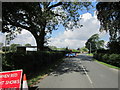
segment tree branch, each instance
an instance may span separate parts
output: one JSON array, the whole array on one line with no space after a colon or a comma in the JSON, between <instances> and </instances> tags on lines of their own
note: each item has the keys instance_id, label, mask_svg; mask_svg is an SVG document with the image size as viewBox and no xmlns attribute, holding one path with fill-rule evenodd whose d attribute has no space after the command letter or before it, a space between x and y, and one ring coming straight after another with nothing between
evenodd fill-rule
<instances>
[{"instance_id":1,"label":"tree branch","mask_svg":"<svg viewBox=\"0 0 120 90\"><path fill-rule=\"evenodd\" d=\"M49 6L51 2L48 2L47 6L45 7L49 8L47 7Z\"/></svg>"},{"instance_id":2,"label":"tree branch","mask_svg":"<svg viewBox=\"0 0 120 90\"><path fill-rule=\"evenodd\" d=\"M16 26L16 27L20 27L24 29L29 30L29 27L21 25L21 24L14 22L13 22L10 20L6 18L10 24Z\"/></svg>"},{"instance_id":3,"label":"tree branch","mask_svg":"<svg viewBox=\"0 0 120 90\"><path fill-rule=\"evenodd\" d=\"M48 12L51 8L59 6L63 4L62 2L58 2L57 4L51 5L50 8L49 6L47 10Z\"/></svg>"}]
</instances>

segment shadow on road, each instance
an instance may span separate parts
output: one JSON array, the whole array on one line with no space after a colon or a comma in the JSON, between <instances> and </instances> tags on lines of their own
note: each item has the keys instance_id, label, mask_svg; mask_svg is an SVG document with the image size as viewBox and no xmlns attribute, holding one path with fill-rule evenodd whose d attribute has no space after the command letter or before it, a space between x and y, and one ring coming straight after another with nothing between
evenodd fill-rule
<instances>
[{"instance_id":1,"label":"shadow on road","mask_svg":"<svg viewBox=\"0 0 120 90\"><path fill-rule=\"evenodd\" d=\"M85 71L88 72L90 71L88 70L87 69L84 65L84 69L82 64L81 66L81 60L84 61L82 60L86 61L85 60L87 61L91 61L91 58L88 57L88 58L84 56L80 55L79 56L72 58L66 58L64 61L54 72L50 73L50 75L57 76L62 75L66 73L80 72L83 76L84 75L86 74ZM88 60L86 60L86 59L87 59Z\"/></svg>"}]
</instances>

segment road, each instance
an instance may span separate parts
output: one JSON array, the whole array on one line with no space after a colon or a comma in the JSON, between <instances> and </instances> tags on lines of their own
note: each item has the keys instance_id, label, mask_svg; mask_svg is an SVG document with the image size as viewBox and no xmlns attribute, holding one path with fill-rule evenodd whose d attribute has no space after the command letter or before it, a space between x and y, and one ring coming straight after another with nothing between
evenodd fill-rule
<instances>
[{"instance_id":1,"label":"road","mask_svg":"<svg viewBox=\"0 0 120 90\"><path fill-rule=\"evenodd\" d=\"M52 72L45 78L39 83L36 85L34 86L38 86L40 88L118 88L118 70L112 69L108 67L98 63L98 62L92 60L92 57L88 56L84 55L86 54L81 54L76 57L72 58L65 58L64 62L53 72Z\"/></svg>"}]
</instances>

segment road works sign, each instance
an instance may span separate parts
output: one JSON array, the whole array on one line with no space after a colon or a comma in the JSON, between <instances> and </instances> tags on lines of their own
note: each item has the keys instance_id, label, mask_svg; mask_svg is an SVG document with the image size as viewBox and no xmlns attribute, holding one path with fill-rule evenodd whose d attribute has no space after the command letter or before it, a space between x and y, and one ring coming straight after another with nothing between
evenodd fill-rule
<instances>
[{"instance_id":1,"label":"road works sign","mask_svg":"<svg viewBox=\"0 0 120 90\"><path fill-rule=\"evenodd\" d=\"M24 71L20 70L15 70L17 71L12 71L0 72L0 89L1 90L1 88L14 88L18 89L21 88L21 84L22 72Z\"/></svg>"}]
</instances>

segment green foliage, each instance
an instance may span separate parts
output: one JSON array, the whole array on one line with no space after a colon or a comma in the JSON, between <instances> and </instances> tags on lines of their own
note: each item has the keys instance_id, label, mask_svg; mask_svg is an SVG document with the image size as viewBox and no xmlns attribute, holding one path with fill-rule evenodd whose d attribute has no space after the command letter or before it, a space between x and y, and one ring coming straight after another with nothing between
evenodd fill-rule
<instances>
[{"instance_id":1,"label":"green foliage","mask_svg":"<svg viewBox=\"0 0 120 90\"><path fill-rule=\"evenodd\" d=\"M57 48L57 50L66 50L66 48Z\"/></svg>"},{"instance_id":2,"label":"green foliage","mask_svg":"<svg viewBox=\"0 0 120 90\"><path fill-rule=\"evenodd\" d=\"M95 53L94 56L94 58L100 61L102 61L109 64L119 67L120 67L120 54L111 54L99 53Z\"/></svg>"},{"instance_id":3,"label":"green foliage","mask_svg":"<svg viewBox=\"0 0 120 90\"><path fill-rule=\"evenodd\" d=\"M84 52L88 52L88 49L85 47L83 47L79 49L81 50L79 51Z\"/></svg>"},{"instance_id":4,"label":"green foliage","mask_svg":"<svg viewBox=\"0 0 120 90\"><path fill-rule=\"evenodd\" d=\"M26 46L30 46L32 45L28 43L26 44L24 45Z\"/></svg>"},{"instance_id":5,"label":"green foliage","mask_svg":"<svg viewBox=\"0 0 120 90\"><path fill-rule=\"evenodd\" d=\"M120 35L119 31L120 29L120 11L119 6L120 8L120 2L99 2L96 7L97 11L97 18L99 19L101 27L100 26L100 31L109 31L110 39L110 41L117 41L115 40L119 39Z\"/></svg>"},{"instance_id":6,"label":"green foliage","mask_svg":"<svg viewBox=\"0 0 120 90\"><path fill-rule=\"evenodd\" d=\"M119 34L120 30L120 11L119 6L120 8L120 2L99 2L96 7L98 14L97 12L97 17L100 22L100 31L108 31L110 36L110 41L109 41L107 46L110 50L110 53L120 53L119 46L120 48L120 32Z\"/></svg>"},{"instance_id":7,"label":"green foliage","mask_svg":"<svg viewBox=\"0 0 120 90\"><path fill-rule=\"evenodd\" d=\"M4 45L2 48L2 51L5 52L5 51L8 52L10 51L10 47L8 46L5 47Z\"/></svg>"},{"instance_id":8,"label":"green foliage","mask_svg":"<svg viewBox=\"0 0 120 90\"><path fill-rule=\"evenodd\" d=\"M102 56L103 60L105 60L109 59L109 54L105 54Z\"/></svg>"},{"instance_id":9,"label":"green foliage","mask_svg":"<svg viewBox=\"0 0 120 90\"><path fill-rule=\"evenodd\" d=\"M112 54L109 56L109 61L110 59L111 63L116 64L120 64L120 57L119 59L120 55L116 54Z\"/></svg>"},{"instance_id":10,"label":"green foliage","mask_svg":"<svg viewBox=\"0 0 120 90\"><path fill-rule=\"evenodd\" d=\"M0 50L2 50L3 44L4 43L0 43Z\"/></svg>"},{"instance_id":11,"label":"green foliage","mask_svg":"<svg viewBox=\"0 0 120 90\"><path fill-rule=\"evenodd\" d=\"M95 52L100 53L109 53L109 49L106 49L102 48L100 49L99 49Z\"/></svg>"},{"instance_id":12,"label":"green foliage","mask_svg":"<svg viewBox=\"0 0 120 90\"><path fill-rule=\"evenodd\" d=\"M120 49L119 51L120 46L120 42L116 41L110 41L112 42L108 42L107 47L109 48L110 52L111 53L115 53L120 54Z\"/></svg>"},{"instance_id":13,"label":"green foliage","mask_svg":"<svg viewBox=\"0 0 120 90\"><path fill-rule=\"evenodd\" d=\"M81 52L79 50L73 49L72 48L72 52Z\"/></svg>"},{"instance_id":14,"label":"green foliage","mask_svg":"<svg viewBox=\"0 0 120 90\"><path fill-rule=\"evenodd\" d=\"M55 52L43 51L45 52L41 51L43 52L36 52L20 53L16 52L12 53L14 52L10 53L12 52L6 54L5 56L3 53L2 57L3 55L3 67L2 67L4 71L11 70L19 69L23 69L24 71L24 73L28 74L28 75L32 73L35 73L39 71L44 67L48 66L49 64L53 63L62 58L66 55L65 54L64 52Z\"/></svg>"},{"instance_id":15,"label":"green foliage","mask_svg":"<svg viewBox=\"0 0 120 90\"><path fill-rule=\"evenodd\" d=\"M90 54L86 54L89 56L93 56L93 54L91 52Z\"/></svg>"},{"instance_id":16,"label":"green foliage","mask_svg":"<svg viewBox=\"0 0 120 90\"><path fill-rule=\"evenodd\" d=\"M52 50L57 50L57 47L55 46L50 46L48 47Z\"/></svg>"},{"instance_id":17,"label":"green foliage","mask_svg":"<svg viewBox=\"0 0 120 90\"><path fill-rule=\"evenodd\" d=\"M10 52L16 52L17 50L17 46L22 46L19 44L11 44L10 47Z\"/></svg>"},{"instance_id":18,"label":"green foliage","mask_svg":"<svg viewBox=\"0 0 120 90\"><path fill-rule=\"evenodd\" d=\"M16 52L17 48L17 46L22 46L19 44L11 44L10 46L6 46L6 47L4 46L2 47L2 51L5 52L5 51L8 52Z\"/></svg>"},{"instance_id":19,"label":"green foliage","mask_svg":"<svg viewBox=\"0 0 120 90\"><path fill-rule=\"evenodd\" d=\"M7 39L11 40L15 38L17 34L21 32L23 28L24 29L25 29L31 32L31 33L35 38L37 45L38 50L43 50L44 48L44 44L48 42L47 41L49 37L47 37L47 33L52 33L53 30L57 30L59 26L59 25L63 25L65 28L67 30L75 28L80 28L81 26L79 23L80 18L81 20L79 10L83 10L87 9L88 10L90 8L91 4L90 2L54 2L56 3L50 2L18 2L20 3L15 2L11 2L7 3L3 2L2 5L2 11L3 19L2 17L3 27L2 32L6 32L10 33L8 35L9 38Z\"/></svg>"},{"instance_id":20,"label":"green foliage","mask_svg":"<svg viewBox=\"0 0 120 90\"><path fill-rule=\"evenodd\" d=\"M94 52L98 49L100 49L104 47L104 40L99 40L100 38L99 39L99 34L95 34L93 35L89 38L85 44L87 46L85 46L89 51L89 53L91 48L91 52Z\"/></svg>"},{"instance_id":21,"label":"green foliage","mask_svg":"<svg viewBox=\"0 0 120 90\"><path fill-rule=\"evenodd\" d=\"M102 64L111 68L118 69L120 69L119 67L114 66L110 64L109 64L96 60L98 63Z\"/></svg>"}]
</instances>

